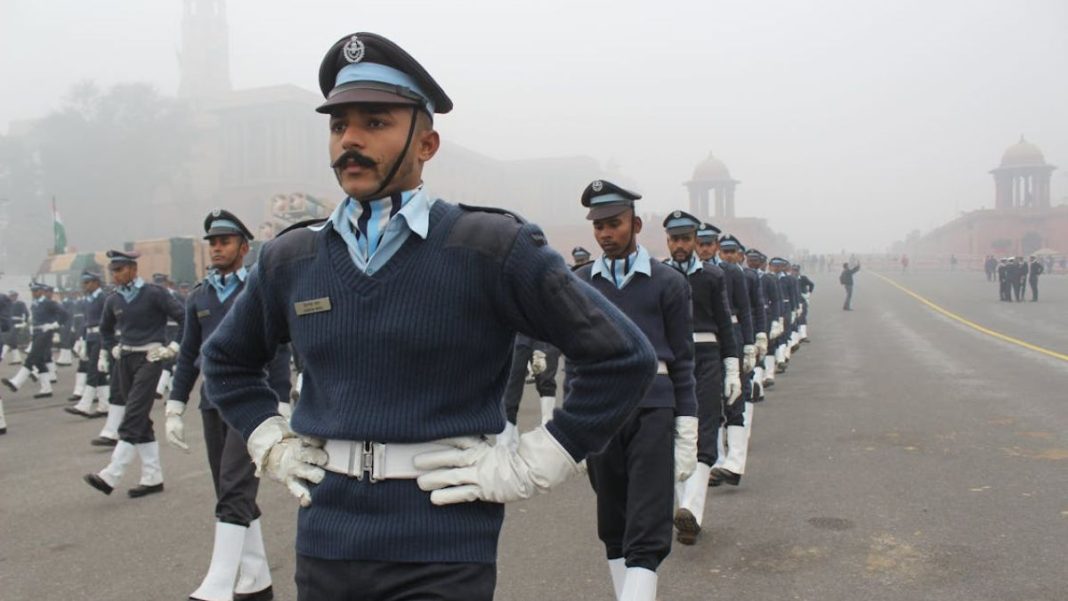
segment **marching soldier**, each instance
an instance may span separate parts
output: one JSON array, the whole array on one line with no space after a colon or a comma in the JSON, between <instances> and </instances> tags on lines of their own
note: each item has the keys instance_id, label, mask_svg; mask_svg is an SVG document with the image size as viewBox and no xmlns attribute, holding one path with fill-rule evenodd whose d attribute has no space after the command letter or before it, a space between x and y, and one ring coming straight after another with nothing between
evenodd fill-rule
<instances>
[{"instance_id":1,"label":"marching soldier","mask_svg":"<svg viewBox=\"0 0 1068 601\"><path fill-rule=\"evenodd\" d=\"M757 280L749 278L740 266L744 250L742 244L735 236L728 234L720 237L718 247L719 266L725 271L732 306L736 308L739 319L735 330L743 343L741 375L742 393L742 402L728 403L724 409L724 425L720 445L726 452L720 455L711 471L709 485L715 487L725 483L735 486L739 485L747 462L749 427L753 411L752 373L756 365L756 333L764 329L766 316L763 310L763 293L756 286Z\"/></svg>"},{"instance_id":2,"label":"marching soldier","mask_svg":"<svg viewBox=\"0 0 1068 601\"><path fill-rule=\"evenodd\" d=\"M75 375L75 383L72 394L68 397L68 401L77 401L81 399L84 393L88 375L87 361L83 358L85 354L85 344L84 337L86 301L84 295L76 295L72 290L69 295L71 316L70 325L65 334L70 339L66 343L71 350L71 359L78 359L78 365ZM63 363L57 359L57 364Z\"/></svg>"},{"instance_id":3,"label":"marching soldier","mask_svg":"<svg viewBox=\"0 0 1068 601\"><path fill-rule=\"evenodd\" d=\"M101 286L101 275L87 270L81 275L84 297L84 319L79 341L80 354L82 358L79 370L85 369L85 381L83 391L78 403L72 407L65 408L66 412L88 418L109 417L116 431L122 418L110 418L112 411L109 400L110 396L110 387L108 381L108 373L99 369L101 346L100 325L103 313L106 296ZM94 400L97 407L94 412L93 407Z\"/></svg>"},{"instance_id":4,"label":"marching soldier","mask_svg":"<svg viewBox=\"0 0 1068 601\"><path fill-rule=\"evenodd\" d=\"M110 357L116 362L112 386L118 385L125 410L118 432L119 438L109 463L102 471L82 477L86 483L109 496L136 455L140 457L142 467L139 485L128 490L128 497L137 498L163 491L163 476L156 439L150 414L154 399L154 388L161 372L161 362L176 357L179 347L176 340L164 346L167 317L181 323L184 319L184 310L165 288L146 282L138 276L137 261L140 253L112 250L107 253L110 271L117 286L116 292L106 298L100 325L102 348L98 368L106 373Z\"/></svg>"},{"instance_id":5,"label":"marching soldier","mask_svg":"<svg viewBox=\"0 0 1068 601\"><path fill-rule=\"evenodd\" d=\"M573 260L572 269L575 270L592 261L591 253L582 246L578 246L573 249L571 253Z\"/></svg>"},{"instance_id":6,"label":"marching soldier","mask_svg":"<svg viewBox=\"0 0 1068 601\"><path fill-rule=\"evenodd\" d=\"M434 157L441 143L432 118L453 108L447 95L415 59L391 41L369 32L342 37L327 53L320 68L320 85L326 100L318 111L329 115L329 149L335 176L347 196L323 224L296 227L265 244L239 298L201 350L205 391L228 423L242 434L258 472L281 482L300 500L296 547L297 601L422 599L486 601L494 596L498 541L506 503L546 492L579 472L578 462L603 446L633 411L655 374L656 357L641 332L604 298L578 282L538 228L500 210L457 206L435 198L422 186L422 166ZM489 444L485 435L504 430L501 399L516 332L551 343L567 355L573 392L546 425L522 434L516 447ZM277 412L278 401L262 372L285 340L304 361L304 385L290 423Z\"/></svg>"},{"instance_id":7,"label":"marching soldier","mask_svg":"<svg viewBox=\"0 0 1068 601\"><path fill-rule=\"evenodd\" d=\"M808 338L807 320L809 309L811 295L815 287L814 283L808 276L801 273L801 267L798 263L793 266L794 274L798 281L801 309L798 322L798 338L800 343L806 343L810 342Z\"/></svg>"},{"instance_id":8,"label":"marching soldier","mask_svg":"<svg viewBox=\"0 0 1068 601\"><path fill-rule=\"evenodd\" d=\"M51 286L35 282L30 285L33 298L32 308L31 349L26 358L25 362L13 378L5 378L1 381L13 392L17 392L27 379L34 378L38 380L41 389L33 395L35 399L48 398L53 395L49 366L51 359L54 334L70 317L58 303L49 297L53 290Z\"/></svg>"},{"instance_id":9,"label":"marching soldier","mask_svg":"<svg viewBox=\"0 0 1068 601\"><path fill-rule=\"evenodd\" d=\"M256 503L258 484L253 464L240 433L228 427L201 387L200 408L206 449L216 496L214 545L208 571L190 599L208 601L236 599L267 601L273 597L272 582L263 541L259 507ZM244 263L253 235L235 215L225 210L214 210L204 220L205 239L209 241L212 271L205 281L194 289L186 301L184 327L170 398L166 403L166 437L170 444L187 451L182 417L200 370L202 344L212 334L244 287L249 275ZM290 414L289 353L284 351L277 354L267 375L279 400L278 410L284 417Z\"/></svg>"},{"instance_id":10,"label":"marching soldier","mask_svg":"<svg viewBox=\"0 0 1068 601\"><path fill-rule=\"evenodd\" d=\"M778 339L782 332L782 304L781 295L777 281L773 275L767 271L767 256L755 249L750 249L745 253L749 269L754 269L759 276L759 280L765 301L766 320L768 329L766 335L765 346L763 350L762 367L760 371L760 381L763 388L773 387L776 368L775 357L775 350L778 344ZM758 349L761 343L759 335L757 341Z\"/></svg>"},{"instance_id":11,"label":"marching soldier","mask_svg":"<svg viewBox=\"0 0 1068 601\"><path fill-rule=\"evenodd\" d=\"M602 451L588 457L589 478L597 496L598 535L604 544L617 599L632 601L654 601L657 588L657 569L671 549L674 483L685 481L696 470L698 433L697 402L695 396L692 293L686 278L674 269L654 261L636 239L643 226L632 205L641 196L606 181L596 180L586 187L581 198L604 256L575 273L617 305L642 331L656 350L658 361L657 377L636 411Z\"/></svg>"},{"instance_id":12,"label":"marching soldier","mask_svg":"<svg viewBox=\"0 0 1068 601\"><path fill-rule=\"evenodd\" d=\"M9 355L9 365L21 365L23 361L22 350L29 341L28 329L29 325L29 313L25 302L21 301L17 292L12 290L7 294L11 304L9 311L11 326L5 341L5 350Z\"/></svg>"},{"instance_id":13,"label":"marching soldier","mask_svg":"<svg viewBox=\"0 0 1068 601\"><path fill-rule=\"evenodd\" d=\"M702 261L696 254L697 232L702 223L695 217L682 211L676 211L664 220L670 258L664 262L686 276L692 291L695 389L699 424L696 468L690 476L676 485L677 510L674 517L678 543L689 545L695 544L702 525L711 469L717 458L716 445L724 411L723 400L733 403L739 398L742 390L739 367L739 351L736 342L722 269L712 263Z\"/></svg>"},{"instance_id":14,"label":"marching soldier","mask_svg":"<svg viewBox=\"0 0 1068 601\"><path fill-rule=\"evenodd\" d=\"M5 295L0 295L0 338L6 341L12 325L10 316L11 304L11 299ZM2 395L0 398L0 435L6 434L7 430L7 425L4 412ZM3 355L0 355L1 360Z\"/></svg>"},{"instance_id":15,"label":"marching soldier","mask_svg":"<svg viewBox=\"0 0 1068 601\"><path fill-rule=\"evenodd\" d=\"M165 398L171 388L175 363L175 359L161 362L162 371L156 389L155 398L160 399ZM168 291L178 302L182 306L186 306L186 298L177 292L167 275L162 273L154 273L153 282ZM173 320L169 319L165 329L166 344L178 340L180 325Z\"/></svg>"}]
</instances>

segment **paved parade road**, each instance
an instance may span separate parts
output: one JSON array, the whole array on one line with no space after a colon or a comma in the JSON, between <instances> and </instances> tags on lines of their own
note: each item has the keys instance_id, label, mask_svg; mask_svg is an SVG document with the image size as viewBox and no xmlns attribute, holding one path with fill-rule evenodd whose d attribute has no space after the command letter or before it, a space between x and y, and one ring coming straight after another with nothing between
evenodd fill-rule
<instances>
[{"instance_id":1,"label":"paved parade road","mask_svg":"<svg viewBox=\"0 0 1068 601\"><path fill-rule=\"evenodd\" d=\"M841 312L842 293L834 275L818 274L808 343L756 411L748 471L740 487L715 489L708 503L705 534L694 548L676 545L661 570L660 600L872 600L1062 601L1068 598L1068 391L1068 363L982 334L938 313L872 274L858 273L854 312ZM0 600L45 599L180 600L195 587L207 566L211 547L213 502L198 419L186 416L192 453L163 450L166 493L139 500L127 499L123 490L136 483L136 467L110 498L92 490L79 478L104 466L109 454L87 444L101 426L61 412L73 378L66 368L55 400L33 402L30 389L5 397L10 432L0 439ZM501 543L498 600L611 599L611 583L595 532L593 497L587 482L579 479L551 495L510 507ZM1068 354L1068 277L1043 277L1043 303L1004 304L980 273L886 274L950 311L1003 334ZM266 540L279 599L292 599L294 504L276 483L264 482L262 496ZM528 386L520 426L533 424L538 405ZM157 432L162 435L162 406L157 407Z\"/></svg>"}]
</instances>

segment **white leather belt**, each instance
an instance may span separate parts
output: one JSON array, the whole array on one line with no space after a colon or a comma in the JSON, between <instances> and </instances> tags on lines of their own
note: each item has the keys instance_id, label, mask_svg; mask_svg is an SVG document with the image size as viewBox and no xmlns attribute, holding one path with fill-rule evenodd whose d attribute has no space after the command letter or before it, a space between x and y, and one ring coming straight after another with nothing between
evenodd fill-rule
<instances>
[{"instance_id":1,"label":"white leather belt","mask_svg":"<svg viewBox=\"0 0 1068 601\"><path fill-rule=\"evenodd\" d=\"M739 323L739 320L737 316L736 315L732 315L731 318L731 322L732 324L736 324Z\"/></svg>"},{"instance_id":2,"label":"white leather belt","mask_svg":"<svg viewBox=\"0 0 1068 601\"><path fill-rule=\"evenodd\" d=\"M657 361L657 375L668 375L668 368L666 362L662 361Z\"/></svg>"},{"instance_id":3,"label":"white leather belt","mask_svg":"<svg viewBox=\"0 0 1068 601\"><path fill-rule=\"evenodd\" d=\"M427 472L415 468L413 461L415 456L423 453L453 449L450 445L432 442L408 444L392 443L382 443L342 440L327 440L323 448L328 453L328 461L323 469L361 480L369 473L371 483L388 479L414 479Z\"/></svg>"},{"instance_id":4,"label":"white leather belt","mask_svg":"<svg viewBox=\"0 0 1068 601\"><path fill-rule=\"evenodd\" d=\"M693 335L693 341L696 343L717 343L718 341L717 337L715 333L705 332L695 332Z\"/></svg>"},{"instance_id":5,"label":"white leather belt","mask_svg":"<svg viewBox=\"0 0 1068 601\"><path fill-rule=\"evenodd\" d=\"M174 327L178 326L178 322L169 320L166 322L166 326L170 327Z\"/></svg>"},{"instance_id":6,"label":"white leather belt","mask_svg":"<svg viewBox=\"0 0 1068 601\"><path fill-rule=\"evenodd\" d=\"M136 346L120 344L119 347L122 352L128 352L132 353L141 352L148 352L162 347L163 345L158 342L154 342L144 345L140 345Z\"/></svg>"},{"instance_id":7,"label":"white leather belt","mask_svg":"<svg viewBox=\"0 0 1068 601\"><path fill-rule=\"evenodd\" d=\"M100 329L98 325L93 327L87 327L86 332L88 334L95 334L99 333Z\"/></svg>"}]
</instances>

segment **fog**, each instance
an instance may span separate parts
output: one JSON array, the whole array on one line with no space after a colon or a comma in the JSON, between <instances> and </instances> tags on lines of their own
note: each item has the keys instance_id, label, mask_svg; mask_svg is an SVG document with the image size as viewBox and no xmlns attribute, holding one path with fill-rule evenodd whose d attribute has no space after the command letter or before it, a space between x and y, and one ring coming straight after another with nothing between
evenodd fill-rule
<instances>
[{"instance_id":1,"label":"fog","mask_svg":"<svg viewBox=\"0 0 1068 601\"><path fill-rule=\"evenodd\" d=\"M230 82L235 90L289 83L318 94L317 69L325 49L342 35L363 29L389 36L420 60L455 101L455 111L436 120L445 141L499 160L584 157L602 169L585 180L615 171L644 195L643 210L663 212L689 206L683 182L711 151L741 183L736 192L738 216L765 218L797 248L817 252L881 252L913 230L927 231L967 211L993 205L994 185L988 172L1022 133L1040 147L1051 164L1068 164L1068 3L1054 0L1019 3L962 1L682 2L509 2L474 0L456 2L322 1L311 3L228 0ZM0 0L0 129L9 141L20 125L60 109L74 85L90 79L103 94L118 83L147 82L164 98L178 93L182 1ZM13 224L23 217L48 247L52 231L47 200L58 191L39 188L31 200L6 183ZM65 182L59 209L93 198L94 213L114 207L83 182ZM161 218L134 202L124 204L122 240L138 235L139 225ZM108 183L139 191L147 188L135 179L171 176L151 166L125 168L123 180ZM140 132L148 145L165 150L176 133L163 126ZM550 209L579 219L580 186ZM1059 169L1052 178L1053 205L1068 197L1068 180ZM101 242L68 222L70 243L85 246ZM193 215L184 231L195 234L201 218ZM74 157L85 139L68 139ZM321 150L325 158L326 125L323 121Z\"/></svg>"}]
</instances>

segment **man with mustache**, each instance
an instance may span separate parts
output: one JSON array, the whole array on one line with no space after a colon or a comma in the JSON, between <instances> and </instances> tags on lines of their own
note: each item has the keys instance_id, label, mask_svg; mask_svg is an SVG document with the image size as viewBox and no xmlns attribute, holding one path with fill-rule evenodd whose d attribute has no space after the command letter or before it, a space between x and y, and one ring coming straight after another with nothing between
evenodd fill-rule
<instances>
[{"instance_id":1,"label":"man with mustache","mask_svg":"<svg viewBox=\"0 0 1068 601\"><path fill-rule=\"evenodd\" d=\"M489 601L495 589L497 546L506 503L548 491L579 472L578 462L602 447L632 411L655 375L654 351L636 327L600 295L576 279L539 229L504 211L451 204L432 195L422 183L422 170L441 145L432 116L450 112L453 102L414 57L383 36L362 32L340 38L327 52L320 67L320 86L326 101L316 110L329 116L329 149L335 175L346 196L324 223L298 225L264 245L239 297L201 351L206 393L228 423L242 434L257 471L283 483L299 501L295 577L300 601L423 599ZM566 356L574 375L573 390L548 423L520 436L517 445L492 444L486 436L504 430L501 402L516 332L553 344ZM283 342L289 342L304 363L304 384L290 423L278 413L278 400L262 373Z\"/></svg>"},{"instance_id":2,"label":"man with mustache","mask_svg":"<svg viewBox=\"0 0 1068 601\"><path fill-rule=\"evenodd\" d=\"M273 598L272 582L263 541L259 507L256 502L258 484L253 465L241 435L225 423L202 387L199 407L202 419L205 444L214 488L216 492L214 545L210 565L199 587L190 595L190 599L204 601L223 601L235 598L251 601L266 601ZM183 415L195 382L200 373L202 343L211 336L242 291L248 278L248 270L243 263L253 235L238 217L229 211L216 209L204 219L205 238L210 246L211 270L207 278L192 291L186 302L184 328L174 374L173 387L166 405L166 436L169 443L183 450L190 449L185 441ZM266 374L279 400L278 410L284 417L290 414L289 352L278 352Z\"/></svg>"}]
</instances>

